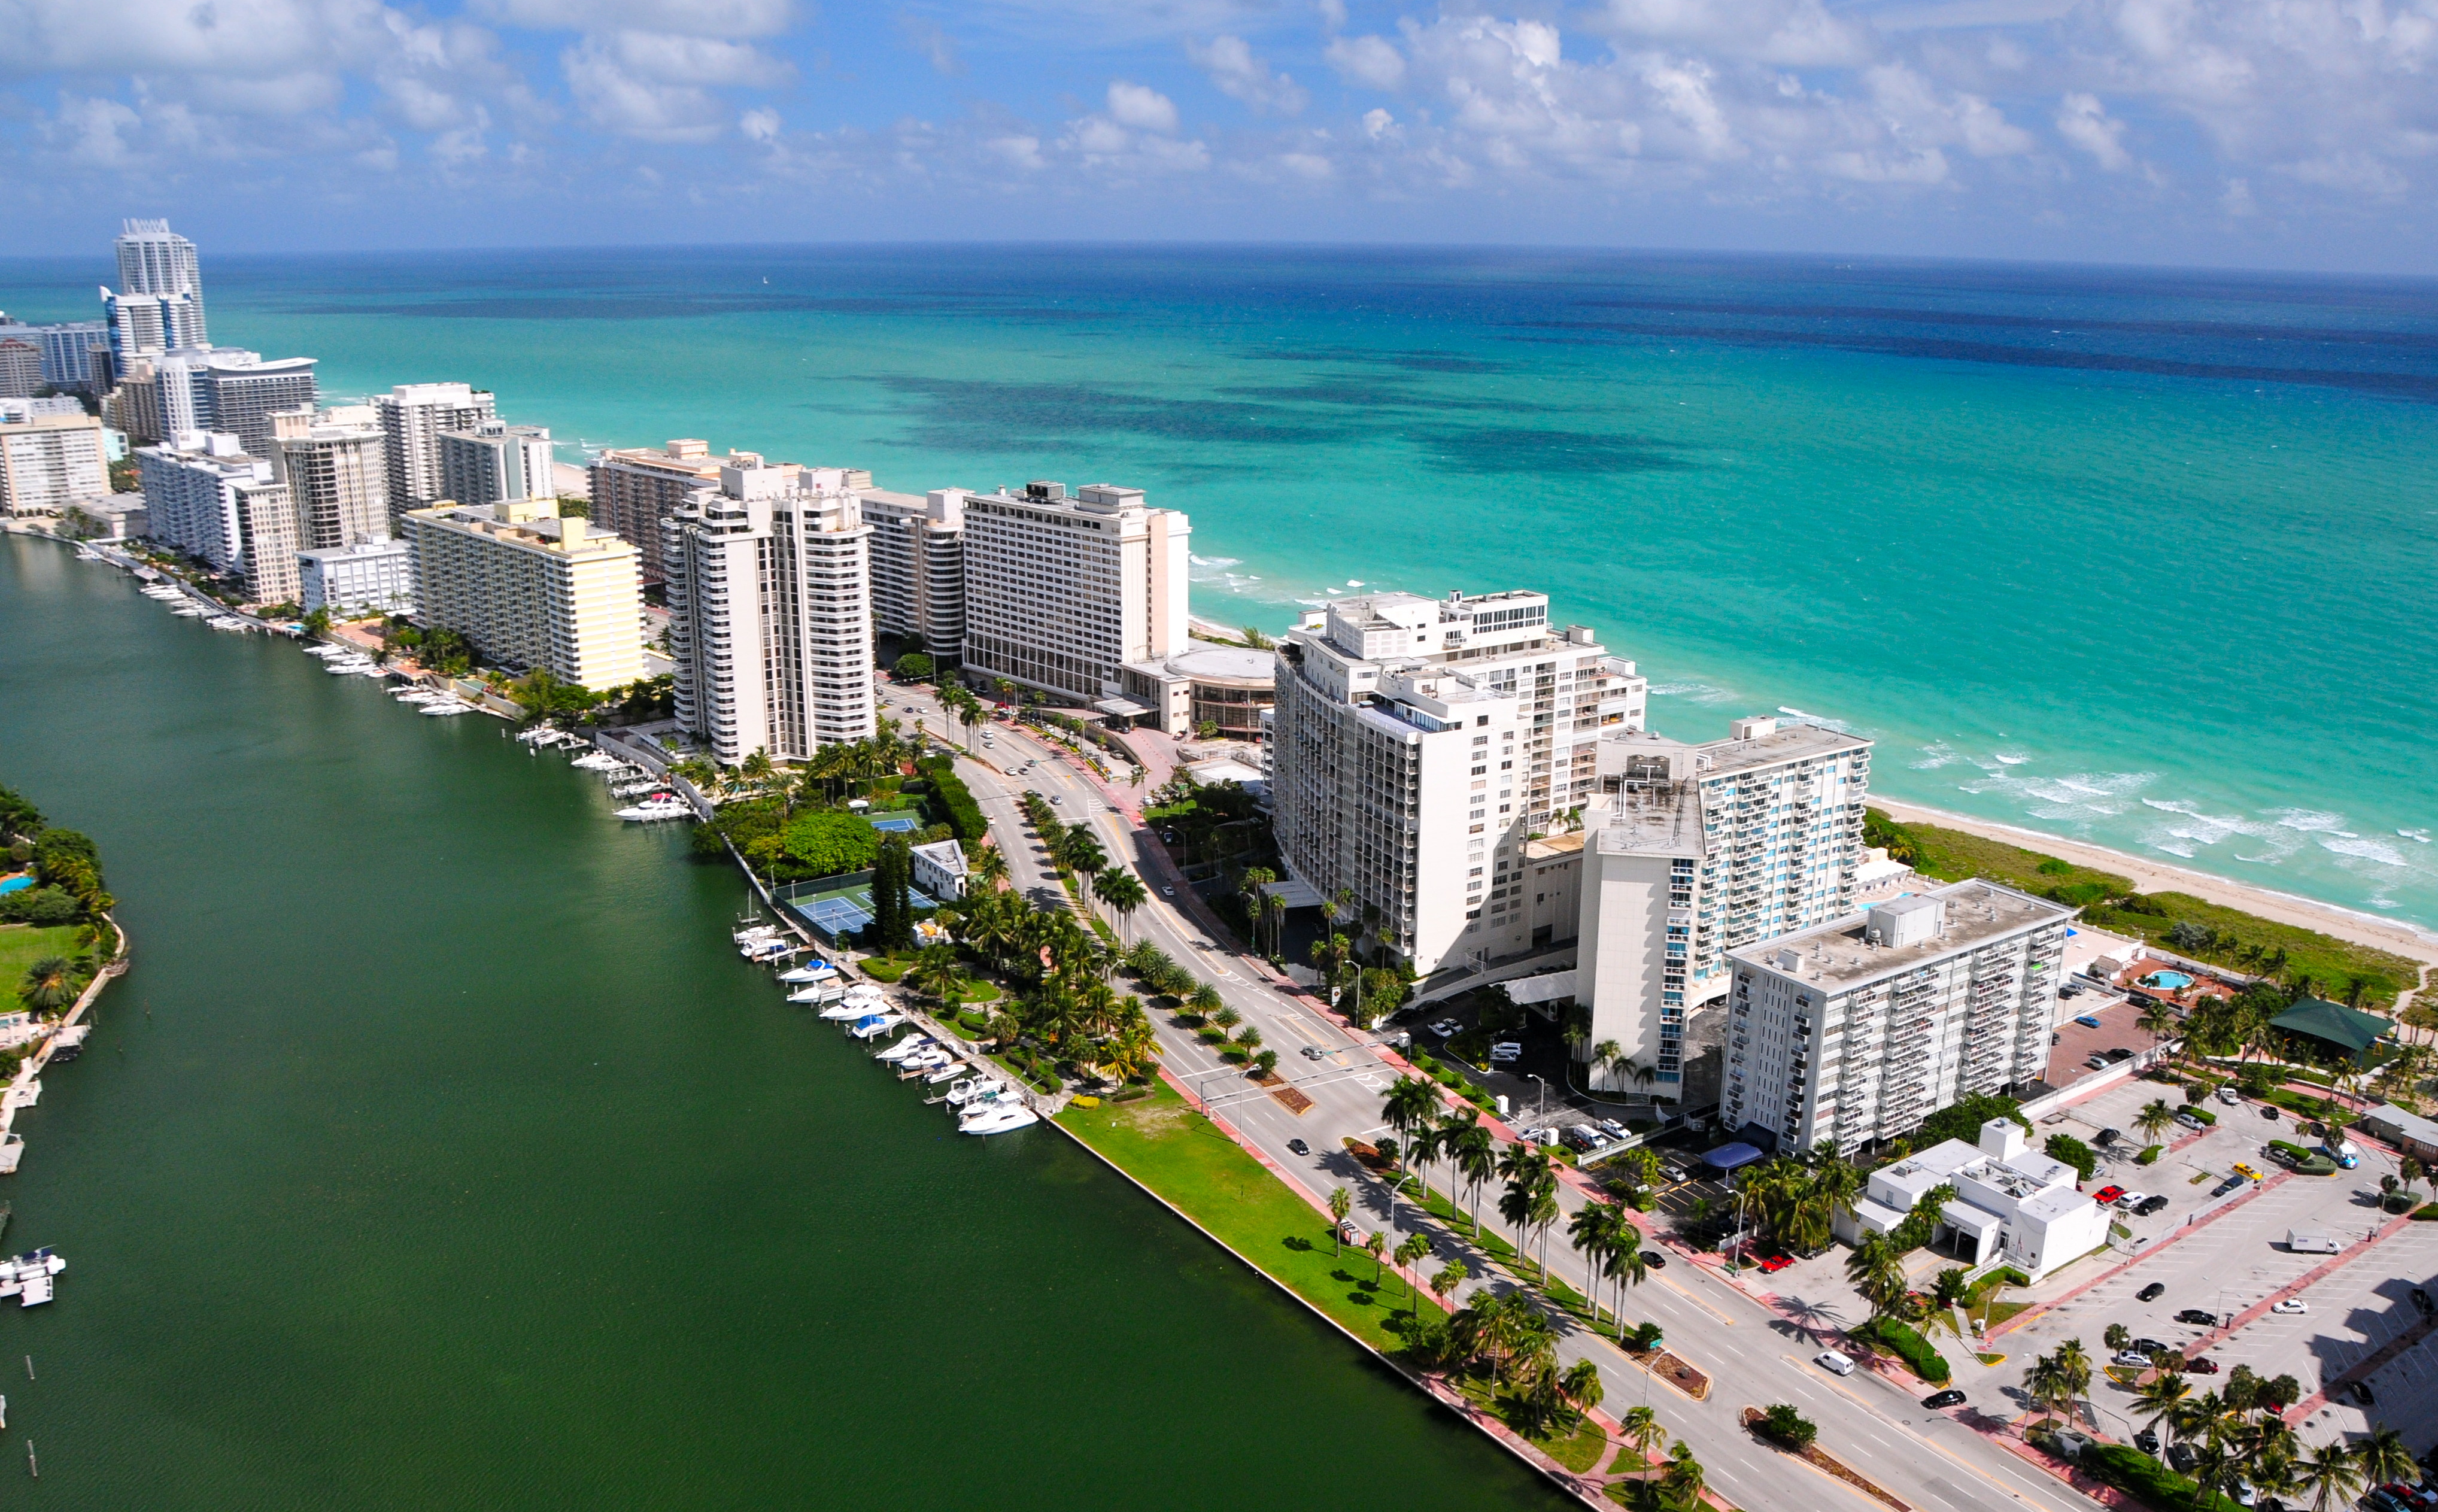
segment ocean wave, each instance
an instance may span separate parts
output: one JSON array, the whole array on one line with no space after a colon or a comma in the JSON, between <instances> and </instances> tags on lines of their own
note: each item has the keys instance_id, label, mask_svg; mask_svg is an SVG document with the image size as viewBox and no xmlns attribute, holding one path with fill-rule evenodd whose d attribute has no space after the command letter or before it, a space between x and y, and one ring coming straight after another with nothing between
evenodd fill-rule
<instances>
[{"instance_id":1,"label":"ocean wave","mask_svg":"<svg viewBox=\"0 0 2438 1512\"><path fill-rule=\"evenodd\" d=\"M2322 849L2337 854L2357 857L2401 869L2412 869L2412 862L2397 849L2383 841L2354 836L2339 837L2322 837L2318 843Z\"/></svg>"},{"instance_id":2,"label":"ocean wave","mask_svg":"<svg viewBox=\"0 0 2438 1512\"><path fill-rule=\"evenodd\" d=\"M1847 722L1826 716L1813 714L1787 706L1778 706L1776 712L1799 723L1839 733L1849 733L1851 729Z\"/></svg>"},{"instance_id":3,"label":"ocean wave","mask_svg":"<svg viewBox=\"0 0 2438 1512\"><path fill-rule=\"evenodd\" d=\"M1736 696L1731 691L1698 681L1653 683L1648 690L1652 696L1686 697L1700 703L1714 704L1730 700Z\"/></svg>"},{"instance_id":4,"label":"ocean wave","mask_svg":"<svg viewBox=\"0 0 2438 1512\"><path fill-rule=\"evenodd\" d=\"M2025 764L2034 759L2030 756L1999 751L1993 753L1993 759L2004 766L2012 766Z\"/></svg>"},{"instance_id":5,"label":"ocean wave","mask_svg":"<svg viewBox=\"0 0 2438 1512\"><path fill-rule=\"evenodd\" d=\"M2294 808L2268 810L2270 816L2280 827L2310 833L2341 830L2347 821L2342 814Z\"/></svg>"},{"instance_id":6,"label":"ocean wave","mask_svg":"<svg viewBox=\"0 0 2438 1512\"><path fill-rule=\"evenodd\" d=\"M1921 747L1923 759L1908 764L1914 770L1934 770L1950 765L1962 758L1954 748L1942 742Z\"/></svg>"},{"instance_id":7,"label":"ocean wave","mask_svg":"<svg viewBox=\"0 0 2438 1512\"><path fill-rule=\"evenodd\" d=\"M1233 567L1241 564L1241 559L1223 557L1206 557L1189 554L1189 561L1191 565L1197 567L1223 569Z\"/></svg>"}]
</instances>

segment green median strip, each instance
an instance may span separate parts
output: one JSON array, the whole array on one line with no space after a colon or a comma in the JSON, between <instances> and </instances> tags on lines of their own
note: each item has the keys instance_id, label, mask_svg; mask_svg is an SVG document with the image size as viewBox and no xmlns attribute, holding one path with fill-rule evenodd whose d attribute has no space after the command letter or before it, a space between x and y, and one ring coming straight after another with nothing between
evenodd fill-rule
<instances>
[{"instance_id":1,"label":"green median strip","mask_svg":"<svg viewBox=\"0 0 2438 1512\"><path fill-rule=\"evenodd\" d=\"M1056 1116L1061 1126L1267 1275L1375 1348L1389 1354L1402 1349L1409 1302L1403 1280L1376 1270L1372 1257L1358 1248L1335 1246L1328 1221L1163 1082L1154 1086L1149 1097L1119 1106L1070 1107ZM1422 1305L1436 1306L1425 1292Z\"/></svg>"}]
</instances>

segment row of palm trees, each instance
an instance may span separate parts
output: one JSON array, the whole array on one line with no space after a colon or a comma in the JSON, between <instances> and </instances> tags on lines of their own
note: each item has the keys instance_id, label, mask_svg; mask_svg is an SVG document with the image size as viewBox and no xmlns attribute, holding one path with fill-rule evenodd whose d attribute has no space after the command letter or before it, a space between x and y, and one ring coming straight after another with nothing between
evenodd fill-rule
<instances>
[{"instance_id":1,"label":"row of palm trees","mask_svg":"<svg viewBox=\"0 0 2438 1512\"><path fill-rule=\"evenodd\" d=\"M2239 1366L2223 1389L2196 1395L2181 1368L2182 1357L2171 1351L2154 1357L2162 1367L2137 1388L2131 1413L2169 1444L2182 1442L2193 1447L2194 1505L2212 1506L2216 1493L2243 1478L2260 1494L2305 1496L2311 1512L2340 1512L2365 1486L2419 1479L2420 1468L2400 1434L2381 1424L2358 1444L2334 1441L2307 1448L2284 1420L2281 1410L2290 1404L2291 1380L2263 1381ZM2094 1372L2091 1356L2077 1338L2036 1361L2025 1380L2034 1408L2074 1419L2078 1405L2087 1411Z\"/></svg>"},{"instance_id":2,"label":"row of palm trees","mask_svg":"<svg viewBox=\"0 0 2438 1512\"><path fill-rule=\"evenodd\" d=\"M988 960L1012 990L986 1021L986 1032L1010 1045L1031 1042L1053 1053L1058 1060L1122 1081L1149 1070L1159 1053L1158 1042L1139 996L1119 992L1110 979L1124 962L1122 953L1081 925L1072 913L1036 909L1004 886L1005 864L993 847L975 869L976 890L943 916L956 940L976 957ZM966 981L954 946L937 945L919 953L904 978L910 990L946 1006L962 1002Z\"/></svg>"}]
</instances>

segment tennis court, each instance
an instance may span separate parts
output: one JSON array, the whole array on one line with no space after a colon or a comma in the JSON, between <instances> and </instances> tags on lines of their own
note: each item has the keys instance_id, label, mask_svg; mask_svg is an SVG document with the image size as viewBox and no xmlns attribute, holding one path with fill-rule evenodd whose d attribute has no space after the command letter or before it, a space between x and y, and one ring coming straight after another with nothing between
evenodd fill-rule
<instances>
[{"instance_id":1,"label":"tennis court","mask_svg":"<svg viewBox=\"0 0 2438 1512\"><path fill-rule=\"evenodd\" d=\"M896 833L910 833L921 827L918 816L912 813L900 812L871 816L868 820L872 828L878 831Z\"/></svg>"},{"instance_id":2,"label":"tennis court","mask_svg":"<svg viewBox=\"0 0 2438 1512\"><path fill-rule=\"evenodd\" d=\"M867 927L874 921L871 884L873 874L869 870L785 886L776 894L777 901L793 911L835 945L844 936ZM916 908L936 907L939 903L920 888L909 887L910 901Z\"/></svg>"}]
</instances>

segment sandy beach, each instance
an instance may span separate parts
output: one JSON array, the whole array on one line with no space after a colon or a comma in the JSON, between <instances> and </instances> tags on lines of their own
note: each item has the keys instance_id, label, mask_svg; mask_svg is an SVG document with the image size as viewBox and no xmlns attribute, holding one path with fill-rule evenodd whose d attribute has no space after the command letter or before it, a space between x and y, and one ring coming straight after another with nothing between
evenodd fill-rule
<instances>
[{"instance_id":1,"label":"sandy beach","mask_svg":"<svg viewBox=\"0 0 2438 1512\"><path fill-rule=\"evenodd\" d=\"M1890 800L1875 793L1869 801L1902 822L1926 822L2015 844L2073 862L2130 877L2140 892L2180 891L2259 916L2394 952L2425 963L2438 964L2438 936L2412 925L2235 882L2189 869L2161 863L2036 831Z\"/></svg>"}]
</instances>

